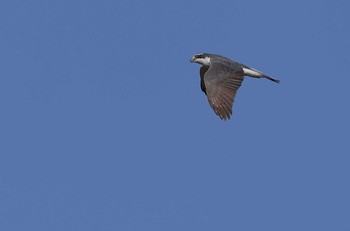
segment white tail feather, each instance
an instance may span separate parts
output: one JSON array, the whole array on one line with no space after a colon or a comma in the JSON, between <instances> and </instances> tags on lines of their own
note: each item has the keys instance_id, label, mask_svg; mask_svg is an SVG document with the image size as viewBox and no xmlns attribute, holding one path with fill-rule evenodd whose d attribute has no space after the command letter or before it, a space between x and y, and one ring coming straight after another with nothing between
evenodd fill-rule
<instances>
[{"instance_id":1,"label":"white tail feather","mask_svg":"<svg viewBox=\"0 0 350 231\"><path fill-rule=\"evenodd\" d=\"M247 68L243 67L244 75L250 76L253 77L263 77L264 75L263 73L257 70L251 68Z\"/></svg>"}]
</instances>

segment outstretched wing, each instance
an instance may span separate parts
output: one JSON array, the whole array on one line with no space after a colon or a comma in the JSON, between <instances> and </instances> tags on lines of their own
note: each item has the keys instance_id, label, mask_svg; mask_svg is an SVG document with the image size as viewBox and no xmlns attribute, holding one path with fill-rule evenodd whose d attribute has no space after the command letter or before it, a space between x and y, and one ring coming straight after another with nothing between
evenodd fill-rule
<instances>
[{"instance_id":1,"label":"outstretched wing","mask_svg":"<svg viewBox=\"0 0 350 231\"><path fill-rule=\"evenodd\" d=\"M205 72L204 77L204 83L206 92L210 106L212 107L214 111L221 119L226 120L231 118L232 112L232 108L235 96L243 80L244 73L241 67L236 67L234 68L224 64L220 63L212 63L209 69Z\"/></svg>"}]
</instances>

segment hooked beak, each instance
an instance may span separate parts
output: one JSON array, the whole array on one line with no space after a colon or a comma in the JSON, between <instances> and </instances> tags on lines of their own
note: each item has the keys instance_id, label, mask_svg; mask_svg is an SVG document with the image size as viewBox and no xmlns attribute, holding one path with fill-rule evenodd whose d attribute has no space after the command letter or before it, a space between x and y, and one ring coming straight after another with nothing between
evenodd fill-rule
<instances>
[{"instance_id":1,"label":"hooked beak","mask_svg":"<svg viewBox=\"0 0 350 231\"><path fill-rule=\"evenodd\" d=\"M190 60L191 63L193 63L195 59L195 56L193 56Z\"/></svg>"}]
</instances>

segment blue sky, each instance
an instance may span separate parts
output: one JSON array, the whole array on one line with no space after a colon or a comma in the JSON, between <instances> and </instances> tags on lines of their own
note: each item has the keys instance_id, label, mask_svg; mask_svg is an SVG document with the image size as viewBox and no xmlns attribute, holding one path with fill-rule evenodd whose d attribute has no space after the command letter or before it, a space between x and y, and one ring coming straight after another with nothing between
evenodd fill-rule
<instances>
[{"instance_id":1,"label":"blue sky","mask_svg":"<svg viewBox=\"0 0 350 231\"><path fill-rule=\"evenodd\" d=\"M277 1L150 1L124 0L114 1L78 0L74 1L62 0L1 0L0 5L0 141L0 230L15 231L68 230L169 230L202 230L350 230L349 140L350 96L349 92L350 38L350 3L344 0L300 1L287 2ZM190 56L200 52L216 53L227 56L281 80L280 85L267 80L246 78L236 97L233 118L227 122L221 121L213 112L199 86L199 65L189 63Z\"/></svg>"}]
</instances>

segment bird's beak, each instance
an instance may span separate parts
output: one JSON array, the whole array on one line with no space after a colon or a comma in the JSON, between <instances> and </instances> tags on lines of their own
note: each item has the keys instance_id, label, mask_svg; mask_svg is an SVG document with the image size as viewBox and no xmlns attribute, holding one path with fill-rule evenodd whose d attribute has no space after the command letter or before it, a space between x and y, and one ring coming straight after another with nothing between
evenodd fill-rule
<instances>
[{"instance_id":1,"label":"bird's beak","mask_svg":"<svg viewBox=\"0 0 350 231\"><path fill-rule=\"evenodd\" d=\"M193 63L195 59L194 55L190 60L191 63Z\"/></svg>"}]
</instances>

